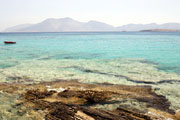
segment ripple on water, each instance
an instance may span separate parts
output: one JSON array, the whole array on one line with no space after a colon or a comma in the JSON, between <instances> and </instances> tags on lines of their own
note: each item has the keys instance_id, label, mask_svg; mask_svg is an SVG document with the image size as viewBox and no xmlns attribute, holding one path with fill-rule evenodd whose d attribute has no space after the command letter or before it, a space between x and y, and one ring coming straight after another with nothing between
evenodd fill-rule
<instances>
[{"instance_id":1,"label":"ripple on water","mask_svg":"<svg viewBox=\"0 0 180 120\"><path fill-rule=\"evenodd\" d=\"M157 93L164 95L170 100L174 109L180 108L180 103L178 102L180 98L179 91L178 92L179 87L180 77L180 75L175 73L170 73L163 71L159 71L157 68L158 65L147 62L141 62L146 60L140 59L125 59L103 60L90 60L78 59L74 60L70 59L58 60L51 59L39 60L33 59L35 60L26 60L21 62L21 64L17 64L2 70L1 67L0 78L1 81L5 81L14 82L14 81L21 82L29 82L36 81L34 82L47 81L51 81L55 80L60 79L66 80L77 79L81 82L90 83L105 83L103 82L115 84L136 85L150 85L156 88L160 88L159 90L157 89Z\"/></svg>"},{"instance_id":2,"label":"ripple on water","mask_svg":"<svg viewBox=\"0 0 180 120\"><path fill-rule=\"evenodd\" d=\"M0 60L0 69L6 69L4 68L14 67L19 64L18 61L10 61L4 60Z\"/></svg>"}]
</instances>

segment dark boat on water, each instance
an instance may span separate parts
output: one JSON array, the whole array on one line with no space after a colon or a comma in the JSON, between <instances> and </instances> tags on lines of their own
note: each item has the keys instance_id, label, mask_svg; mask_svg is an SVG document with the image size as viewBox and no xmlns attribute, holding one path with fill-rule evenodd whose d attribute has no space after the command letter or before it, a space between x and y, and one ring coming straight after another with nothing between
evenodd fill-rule
<instances>
[{"instance_id":1,"label":"dark boat on water","mask_svg":"<svg viewBox=\"0 0 180 120\"><path fill-rule=\"evenodd\" d=\"M16 42L10 41L4 41L4 44L16 44Z\"/></svg>"}]
</instances>

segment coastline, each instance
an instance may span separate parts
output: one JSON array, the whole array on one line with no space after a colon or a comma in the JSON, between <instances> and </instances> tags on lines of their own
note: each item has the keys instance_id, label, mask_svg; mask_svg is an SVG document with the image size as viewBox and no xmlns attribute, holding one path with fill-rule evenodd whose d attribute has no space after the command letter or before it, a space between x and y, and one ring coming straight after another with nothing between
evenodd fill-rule
<instances>
[{"instance_id":1,"label":"coastline","mask_svg":"<svg viewBox=\"0 0 180 120\"><path fill-rule=\"evenodd\" d=\"M116 117L120 114L126 117L136 117L144 119L149 119L156 116L162 119L161 113L166 118L177 119L178 111L180 108L180 98L179 87L180 80L179 67L179 38L178 34L172 33L132 33L97 33L93 34L85 33L61 33L23 34L4 34L0 36L1 40L11 39L19 44L6 46L0 43L0 53L2 53L0 64L0 84L1 88L0 97L1 114L0 119L15 119L26 120L38 118L44 119L47 114L48 119L55 120L57 116L51 116L50 113L58 115L57 108L63 111L59 106L68 111L73 109L75 112L70 111L70 115L84 115L90 119L96 119L94 114L97 113L101 117L108 116L112 119L109 115ZM56 102L59 105L54 108ZM177 54L172 54L175 50ZM89 112L85 113L87 109Z\"/></svg>"},{"instance_id":2,"label":"coastline","mask_svg":"<svg viewBox=\"0 0 180 120\"><path fill-rule=\"evenodd\" d=\"M92 84L80 83L75 80L71 81L63 81L43 82L36 84L29 84L27 85L15 83L11 84L5 83L0 83L0 89L1 101L6 98L6 102L11 101L11 105L3 105L4 109L2 109L0 113L0 117L6 117L12 118L12 115L16 115L16 118L22 119L23 118L36 120L44 119L48 120L52 120L70 118L73 120L78 118L82 120L104 120L108 119L117 120L135 119L139 120L143 120L160 119L158 120L171 119L178 120L177 116L180 114L176 112L169 108L170 104L168 100L163 96L156 94L153 89L149 86L137 86L117 85L105 83L99 84ZM16 99L12 100L12 97ZM7 112L11 110L11 113ZM61 109L62 111L58 111ZM8 109L8 111L5 110Z\"/></svg>"}]
</instances>

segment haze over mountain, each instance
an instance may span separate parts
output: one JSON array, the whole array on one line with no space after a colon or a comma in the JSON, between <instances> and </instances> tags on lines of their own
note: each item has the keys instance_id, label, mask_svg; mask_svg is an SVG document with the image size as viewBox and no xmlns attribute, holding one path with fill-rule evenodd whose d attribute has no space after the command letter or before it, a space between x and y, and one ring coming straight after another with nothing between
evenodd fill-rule
<instances>
[{"instance_id":1,"label":"haze over mountain","mask_svg":"<svg viewBox=\"0 0 180 120\"><path fill-rule=\"evenodd\" d=\"M153 29L165 29L180 30L180 23L174 23L158 24L154 23L148 24L130 24L117 27L101 22L92 20L93 21L85 22L80 22L67 17L68 18L54 19L52 18L48 19L36 24L24 24L15 26L8 28L2 32L71 32L86 31L84 32L93 31L91 32L96 31L137 31Z\"/></svg>"}]
</instances>

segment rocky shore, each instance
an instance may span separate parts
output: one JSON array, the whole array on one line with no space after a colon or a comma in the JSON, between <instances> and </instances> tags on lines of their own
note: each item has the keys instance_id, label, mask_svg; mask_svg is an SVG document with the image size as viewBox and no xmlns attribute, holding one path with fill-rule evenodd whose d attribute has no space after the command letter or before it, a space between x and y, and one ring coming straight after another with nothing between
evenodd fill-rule
<instances>
[{"instance_id":1,"label":"rocky shore","mask_svg":"<svg viewBox=\"0 0 180 120\"><path fill-rule=\"evenodd\" d=\"M0 119L4 120L8 119L9 120L180 120L180 111L173 111L170 107L171 103L164 96L156 94L153 89L149 86L138 86L116 85L107 83L99 84L91 84L81 83L75 80L69 81L62 81L58 80L53 82L45 82L34 84L9 83L0 83L0 104L1 108L0 113Z\"/></svg>"}]
</instances>

